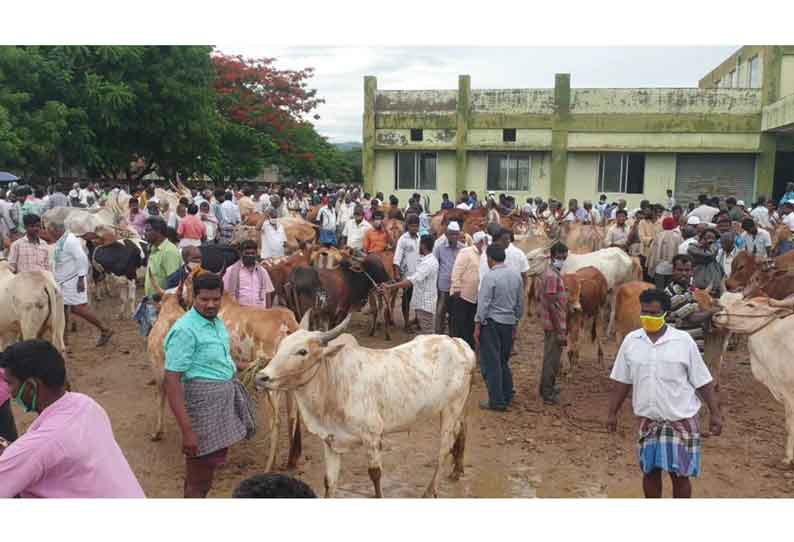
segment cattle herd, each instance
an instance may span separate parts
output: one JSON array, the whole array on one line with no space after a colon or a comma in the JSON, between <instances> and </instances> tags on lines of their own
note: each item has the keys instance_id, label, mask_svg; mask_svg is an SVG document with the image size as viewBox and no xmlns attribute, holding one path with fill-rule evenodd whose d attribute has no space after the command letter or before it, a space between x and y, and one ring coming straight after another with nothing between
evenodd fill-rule
<instances>
[{"instance_id":1,"label":"cattle herd","mask_svg":"<svg viewBox=\"0 0 794 542\"><path fill-rule=\"evenodd\" d=\"M391 242L387 250L362 256L349 249L319 244L316 205L278 219L286 234L286 255L259 262L272 280L278 305L267 310L241 306L226 292L219 315L229 330L233 358L256 362L255 387L265 393L276 414L285 401L290 445L288 465L295 466L301 452L301 427L322 440L325 455L327 495L335 494L342 454L360 445L366 449L375 494L381 496L381 448L384 434L408 430L424 419L440 420L438 463L425 495L437 496L439 471L446 457L453 456L453 479L462 475L466 432L466 408L477 364L476 355L465 341L441 335L420 336L407 343L385 350L365 348L345 331L353 312L366 310L371 318L370 335L376 334L381 321L385 339L390 339L389 327L395 325L396 290L384 290L378 285L394 281L394 246L406 228L400 218L386 218L383 224ZM598 223L575 221L555 223L516 211L499 215L500 226L513 232L513 244L526 254L528 266L526 318L533 318L536 281L549 267L549 247L558 238L571 249L562 271L568 296L569 340L566 354L570 371L580 362L584 332L596 343L597 361L607 372L612 361L604 359L603 341L615 337L619 345L625 335L640 326L639 294L654 285L647 282L642 260L625 249L606 245L608 219ZM716 307L712 331L706 338L704 358L716 379L731 334L746 335L752 372L785 407L787 439L784 462L794 465L794 351L788 338L794 331L794 280L794 252L764 260L740 250L724 283L725 292L718 299L699 289L694 294L702 308ZM128 196L115 196L98 209L60 207L43 214L43 223L58 221L83 240L93 268L91 292L94 296L113 295L111 286L120 286L119 318L130 318L136 310L138 285L146 273L149 246L128 222ZM0 317L3 347L20 338L44 337L64 351L63 301L47 272L12 274L5 263L0 263L0 292L6 309ZM174 290L156 289L157 319L145 340L158 396L154 440L162 438L165 399L161 389L164 376L163 342L171 326L191 307L189 277ZM220 272L238 259L236 244L242 239L260 240L258 233L264 217L255 211L245 215L228 244L202 244L202 267ZM430 232L439 237L451 221L457 221L466 235L485 230L489 222L485 207L444 209L429 217ZM168 190L157 188L157 198L175 208L182 197L192 200L195 193L181 185ZM275 464L279 415L272 416L268 471ZM409 316L406 311L401 316L405 325Z\"/></svg>"}]
</instances>

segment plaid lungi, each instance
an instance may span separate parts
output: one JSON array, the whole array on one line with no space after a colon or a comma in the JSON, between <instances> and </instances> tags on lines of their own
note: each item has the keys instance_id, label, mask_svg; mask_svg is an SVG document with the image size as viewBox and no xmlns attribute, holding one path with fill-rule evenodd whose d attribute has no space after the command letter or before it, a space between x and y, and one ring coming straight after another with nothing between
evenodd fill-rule
<instances>
[{"instance_id":1,"label":"plaid lungi","mask_svg":"<svg viewBox=\"0 0 794 542\"><path fill-rule=\"evenodd\" d=\"M191 427L198 437L198 458L230 446L243 439L250 439L256 432L255 408L243 385L237 380L219 381L196 379L184 382L184 388L186 407L191 423Z\"/></svg>"},{"instance_id":2,"label":"plaid lungi","mask_svg":"<svg viewBox=\"0 0 794 542\"><path fill-rule=\"evenodd\" d=\"M697 477L700 471L701 455L701 440L698 417L676 421L658 421L645 418L641 418L639 430L639 440L638 447L640 467L645 474L649 474L655 470L660 469L684 477Z\"/></svg>"}]
</instances>

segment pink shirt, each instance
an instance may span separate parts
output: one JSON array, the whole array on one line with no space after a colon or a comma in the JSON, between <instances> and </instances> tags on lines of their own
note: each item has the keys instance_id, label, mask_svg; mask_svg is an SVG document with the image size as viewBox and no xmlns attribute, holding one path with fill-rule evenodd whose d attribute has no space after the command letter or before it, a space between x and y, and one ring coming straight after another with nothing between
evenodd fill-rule
<instances>
[{"instance_id":1,"label":"pink shirt","mask_svg":"<svg viewBox=\"0 0 794 542\"><path fill-rule=\"evenodd\" d=\"M255 271L250 271L240 264L239 281L239 296L237 300L240 305L264 308L268 308L267 294L274 291L274 287L267 271L263 273L265 282L264 285L265 299L260 301L260 290L262 286L261 280ZM236 293L231 290L231 273L227 271L223 277L224 286L224 290L229 292L233 297Z\"/></svg>"},{"instance_id":2,"label":"pink shirt","mask_svg":"<svg viewBox=\"0 0 794 542\"><path fill-rule=\"evenodd\" d=\"M177 233L183 239L201 240L207 233L207 229L205 225L197 215L187 215L180 220Z\"/></svg>"},{"instance_id":3,"label":"pink shirt","mask_svg":"<svg viewBox=\"0 0 794 542\"><path fill-rule=\"evenodd\" d=\"M9 389L7 384L4 378L4 370L0 368L0 406L2 406L6 401L10 399Z\"/></svg>"},{"instance_id":4,"label":"pink shirt","mask_svg":"<svg viewBox=\"0 0 794 542\"><path fill-rule=\"evenodd\" d=\"M26 433L8 447L0 457L0 498L17 496L36 498L145 498L144 493L114 437L109 418L103 408L88 396L78 393L67 392L64 396L44 410L29 427Z\"/></svg>"}]
</instances>

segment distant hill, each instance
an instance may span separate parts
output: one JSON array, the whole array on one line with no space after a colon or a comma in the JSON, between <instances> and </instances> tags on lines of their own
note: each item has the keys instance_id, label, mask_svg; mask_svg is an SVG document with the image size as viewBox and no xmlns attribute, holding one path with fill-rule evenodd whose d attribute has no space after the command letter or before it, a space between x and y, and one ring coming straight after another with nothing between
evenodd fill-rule
<instances>
[{"instance_id":1,"label":"distant hill","mask_svg":"<svg viewBox=\"0 0 794 542\"><path fill-rule=\"evenodd\" d=\"M333 146L340 150L345 151L353 150L362 148L362 144L358 142L344 142L342 143L334 143Z\"/></svg>"}]
</instances>

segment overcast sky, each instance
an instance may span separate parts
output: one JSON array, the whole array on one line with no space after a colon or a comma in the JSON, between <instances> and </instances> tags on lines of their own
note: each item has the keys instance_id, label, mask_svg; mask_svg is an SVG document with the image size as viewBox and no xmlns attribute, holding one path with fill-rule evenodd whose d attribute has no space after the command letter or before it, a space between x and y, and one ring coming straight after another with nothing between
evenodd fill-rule
<instances>
[{"instance_id":1,"label":"overcast sky","mask_svg":"<svg viewBox=\"0 0 794 542\"><path fill-rule=\"evenodd\" d=\"M695 87L698 80L732 54L739 46L713 47L548 47L509 48L483 47L381 47L359 48L337 47L287 47L218 45L222 52L257 57L276 57L279 69L315 68L315 75L310 84L326 102L319 109L320 120L314 121L319 132L333 142L362 141L363 77L368 74L378 77L378 89L457 89L458 74L470 74L473 88L553 88L555 73L571 73L571 87Z\"/></svg>"}]
</instances>

